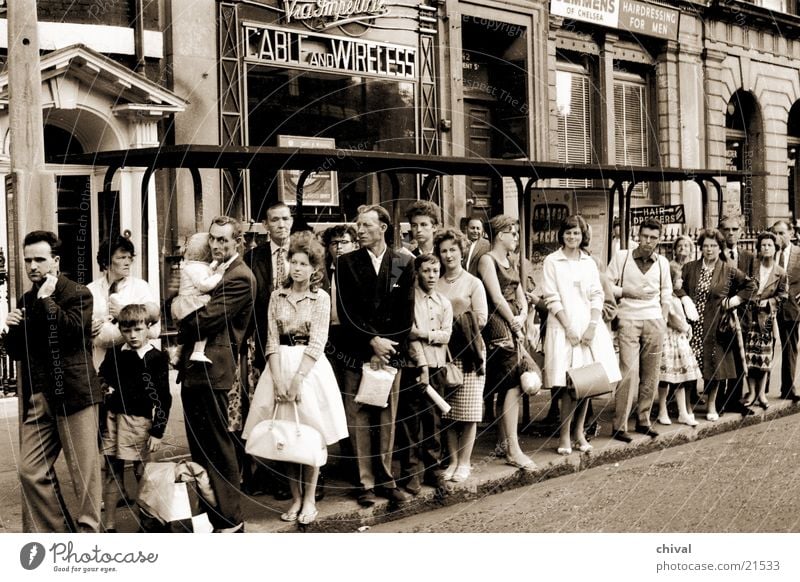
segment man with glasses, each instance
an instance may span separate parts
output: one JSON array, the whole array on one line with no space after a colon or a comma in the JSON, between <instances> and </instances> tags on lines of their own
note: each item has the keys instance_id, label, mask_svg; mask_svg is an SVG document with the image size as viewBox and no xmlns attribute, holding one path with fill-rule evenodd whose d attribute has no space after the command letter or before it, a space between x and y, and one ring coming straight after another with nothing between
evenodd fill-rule
<instances>
[{"instance_id":1,"label":"man with glasses","mask_svg":"<svg viewBox=\"0 0 800 582\"><path fill-rule=\"evenodd\" d=\"M332 365L340 390L344 389L344 373L345 367L342 355L342 327L337 305L336 270L340 257L357 249L356 240L357 236L355 228L351 225L341 224L327 228L323 235L323 240L326 250L326 270L330 282L331 312L329 332L326 353ZM355 448L352 432L348 437L340 441L340 452L345 461L346 471L353 483L358 484L358 470L355 458ZM348 426L353 426L354 420L351 416L352 408L346 406L345 411L347 418Z\"/></svg>"},{"instance_id":2,"label":"man with glasses","mask_svg":"<svg viewBox=\"0 0 800 582\"><path fill-rule=\"evenodd\" d=\"M740 247L739 241L743 233L742 217L738 215L726 215L721 218L718 227L725 239L726 245L722 252L725 261L746 274L748 277L752 277L755 263L755 258L754 254ZM742 414L744 416L754 415L754 411L742 405L742 391L747 371L746 366L741 357L740 350L734 348L733 353L736 369L736 378L725 382L725 390L717 390L716 407L720 414L725 411ZM740 320L744 312L744 306L738 309Z\"/></svg>"},{"instance_id":3,"label":"man with glasses","mask_svg":"<svg viewBox=\"0 0 800 582\"><path fill-rule=\"evenodd\" d=\"M777 319L782 348L782 364L780 393L782 398L792 400L795 404L800 400L800 396L794 383L798 350L798 322L800 322L800 304L798 300L800 293L800 250L791 243L792 229L786 220L779 220L771 227L778 240L779 252L776 259L779 265L785 269L788 279L788 298L781 305Z\"/></svg>"},{"instance_id":4,"label":"man with glasses","mask_svg":"<svg viewBox=\"0 0 800 582\"><path fill-rule=\"evenodd\" d=\"M639 246L633 250L620 250L614 257L608 267L608 276L613 285L614 294L618 301L618 331L620 367L623 376L615 394L615 412L612 435L614 439L627 443L633 440L627 432L627 424L635 397L637 402L636 432L655 438L659 434L651 427L650 414L659 377L662 349L672 288L669 261L655 251L661 236L662 226L657 220L647 218L639 227Z\"/></svg>"}]
</instances>

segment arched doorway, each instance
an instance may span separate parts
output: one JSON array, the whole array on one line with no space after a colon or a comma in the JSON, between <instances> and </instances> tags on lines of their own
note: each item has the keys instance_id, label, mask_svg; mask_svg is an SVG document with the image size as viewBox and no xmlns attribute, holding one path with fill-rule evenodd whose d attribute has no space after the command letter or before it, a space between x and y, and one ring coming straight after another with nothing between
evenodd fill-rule
<instances>
[{"instance_id":1,"label":"arched doorway","mask_svg":"<svg viewBox=\"0 0 800 582\"><path fill-rule=\"evenodd\" d=\"M740 211L744 219L746 230L756 230L764 227L767 219L765 184L763 177L752 175L763 170L764 164L763 129L761 111L753 94L739 89L732 96L727 105L726 112L726 151L729 169L739 170L748 173L740 183L728 183L723 212L728 214Z\"/></svg>"},{"instance_id":2,"label":"arched doorway","mask_svg":"<svg viewBox=\"0 0 800 582\"><path fill-rule=\"evenodd\" d=\"M789 112L787 123L787 151L788 173L788 199L789 209L793 221L800 218L800 175L798 175L797 162L800 157L800 101L796 101Z\"/></svg>"}]
</instances>

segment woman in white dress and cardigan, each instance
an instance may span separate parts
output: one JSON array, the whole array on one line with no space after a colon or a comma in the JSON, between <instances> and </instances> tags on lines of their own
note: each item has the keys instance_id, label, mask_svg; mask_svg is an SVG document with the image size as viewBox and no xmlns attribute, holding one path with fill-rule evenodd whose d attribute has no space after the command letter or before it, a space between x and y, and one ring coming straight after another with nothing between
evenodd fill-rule
<instances>
[{"instance_id":1,"label":"woman in white dress and cardigan","mask_svg":"<svg viewBox=\"0 0 800 582\"><path fill-rule=\"evenodd\" d=\"M596 262L585 250L589 243L588 225L582 217L575 215L566 218L558 231L558 239L562 246L559 250L547 256L543 266L543 298L550 314L545 337L544 385L552 390L567 386L566 375L568 369L597 361L602 364L610 383L619 382L621 376L611 337L602 320L604 294ZM561 425L558 454L572 454L572 442L570 438L570 425L574 426L574 444L582 453L591 450L583 429L588 400L576 401L563 389ZM577 409L577 418L572 422Z\"/></svg>"},{"instance_id":2,"label":"woman in white dress and cardigan","mask_svg":"<svg viewBox=\"0 0 800 582\"><path fill-rule=\"evenodd\" d=\"M283 286L272 293L269 304L267 341L265 350L268 366L260 377L243 433L245 440L259 422L273 418L274 407L279 406L276 417L294 421L294 408L296 404L300 423L311 426L320 432L326 444L331 445L348 436L344 408L333 370L324 353L328 332L330 313L330 296L318 286L323 282L324 250L310 232L298 232L291 236L288 255L289 263L289 274ZM289 468L289 482L292 495L292 503L288 511L281 515L281 520L308 525L317 517L315 490L320 468L291 464Z\"/></svg>"}]
</instances>

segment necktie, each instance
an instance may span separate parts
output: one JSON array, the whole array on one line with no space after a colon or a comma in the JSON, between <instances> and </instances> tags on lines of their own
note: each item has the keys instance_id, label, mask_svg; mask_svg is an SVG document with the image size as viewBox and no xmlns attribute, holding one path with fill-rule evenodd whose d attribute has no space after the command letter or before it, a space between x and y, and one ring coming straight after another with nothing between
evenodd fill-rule
<instances>
[{"instance_id":1,"label":"necktie","mask_svg":"<svg viewBox=\"0 0 800 582\"><path fill-rule=\"evenodd\" d=\"M338 315L336 299L336 277L335 268L331 269L330 287L331 309L330 325L337 325L340 323Z\"/></svg>"},{"instance_id":2,"label":"necktie","mask_svg":"<svg viewBox=\"0 0 800 582\"><path fill-rule=\"evenodd\" d=\"M781 250L781 254L780 263L784 269L786 269L788 265L789 252L788 248Z\"/></svg>"},{"instance_id":3,"label":"necktie","mask_svg":"<svg viewBox=\"0 0 800 582\"><path fill-rule=\"evenodd\" d=\"M729 258L733 261L735 261L734 251L733 249L729 249Z\"/></svg>"},{"instance_id":4,"label":"necktie","mask_svg":"<svg viewBox=\"0 0 800 582\"><path fill-rule=\"evenodd\" d=\"M279 247L277 251L276 258L276 278L274 287L278 288L284 283L285 277L285 264L283 255L284 251L283 247Z\"/></svg>"}]
</instances>

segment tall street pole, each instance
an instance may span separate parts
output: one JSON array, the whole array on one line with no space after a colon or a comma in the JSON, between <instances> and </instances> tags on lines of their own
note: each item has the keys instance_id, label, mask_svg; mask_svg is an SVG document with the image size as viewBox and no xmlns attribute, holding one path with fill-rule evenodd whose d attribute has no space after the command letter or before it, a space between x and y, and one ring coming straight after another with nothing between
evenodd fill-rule
<instances>
[{"instance_id":1,"label":"tall street pole","mask_svg":"<svg viewBox=\"0 0 800 582\"><path fill-rule=\"evenodd\" d=\"M41 77L36 0L15 0L8 3L8 57L11 172L6 180L9 275L9 290L15 300L21 295L24 282L21 256L23 236L30 230L48 230L57 232L57 199L54 176L45 172L43 122L41 103ZM29 513L25 509L26 500L22 498L23 531L30 531ZM21 373L17 373L17 394L21 395ZM23 402L18 398L20 434Z\"/></svg>"}]
</instances>

